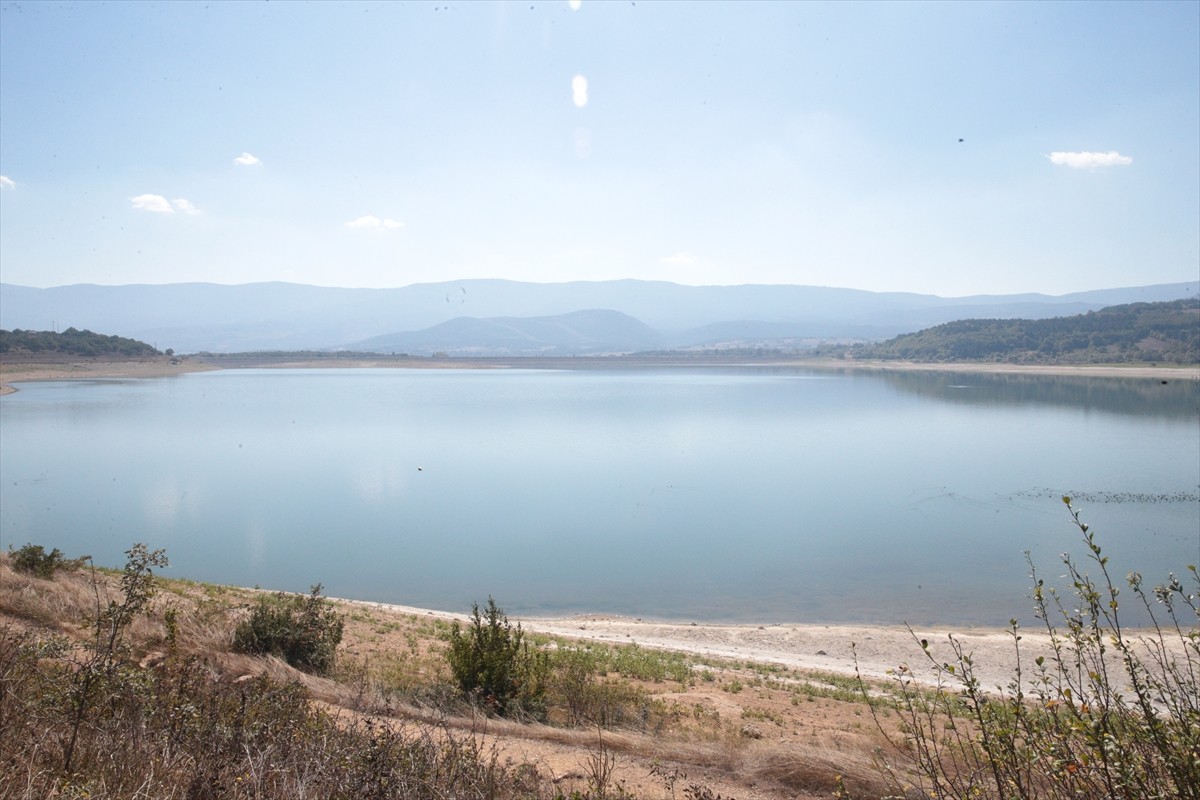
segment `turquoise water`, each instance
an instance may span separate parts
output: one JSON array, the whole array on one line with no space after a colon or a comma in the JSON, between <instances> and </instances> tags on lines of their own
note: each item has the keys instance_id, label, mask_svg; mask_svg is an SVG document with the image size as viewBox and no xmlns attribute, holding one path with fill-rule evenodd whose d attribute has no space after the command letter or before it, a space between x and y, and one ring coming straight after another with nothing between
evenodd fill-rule
<instances>
[{"instance_id":1,"label":"turquoise water","mask_svg":"<svg viewBox=\"0 0 1200 800\"><path fill-rule=\"evenodd\" d=\"M1153 582L1200 560L1200 395L1195 381L900 373L882 374L733 368L649 370L240 370L190 374L167 379L29 383L0 402L0 544L34 542L116 566L135 540L166 548L176 577L302 591L321 581L329 594L461 611L491 595L512 614L553 614L589 611L689 620L998 624L1029 615L1026 549L1050 579L1062 573L1056 554L1082 548L1058 496L1073 492L1120 575L1135 568Z\"/></svg>"}]
</instances>

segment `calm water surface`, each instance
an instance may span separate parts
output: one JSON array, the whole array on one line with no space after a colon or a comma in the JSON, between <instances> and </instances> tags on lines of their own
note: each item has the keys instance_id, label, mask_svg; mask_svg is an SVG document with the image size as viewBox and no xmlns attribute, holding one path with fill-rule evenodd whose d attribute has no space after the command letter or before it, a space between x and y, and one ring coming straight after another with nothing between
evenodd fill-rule
<instances>
[{"instance_id":1,"label":"calm water surface","mask_svg":"<svg viewBox=\"0 0 1200 800\"><path fill-rule=\"evenodd\" d=\"M1200 394L1195 381L932 374L864 374L749 368L606 371L430 370L244 370L189 374L168 379L25 384L0 402L0 544L34 542L116 566L135 540L168 549L173 576L301 591L320 581L331 595L461 610L491 594L512 614L591 611L692 620L1003 624L1012 616L1028 619L1026 550L1050 579L1062 573L1056 554L1081 547L1059 495L1074 493L1120 575L1137 568L1153 582L1200 560Z\"/></svg>"}]
</instances>

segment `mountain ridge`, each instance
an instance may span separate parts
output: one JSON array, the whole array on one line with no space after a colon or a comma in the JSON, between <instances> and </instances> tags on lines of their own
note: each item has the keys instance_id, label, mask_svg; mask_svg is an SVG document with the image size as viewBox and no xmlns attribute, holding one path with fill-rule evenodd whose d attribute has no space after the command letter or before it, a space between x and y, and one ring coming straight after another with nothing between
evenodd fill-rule
<instances>
[{"instance_id":1,"label":"mountain ridge","mask_svg":"<svg viewBox=\"0 0 1200 800\"><path fill-rule=\"evenodd\" d=\"M281 282L230 285L207 283L105 285L87 284L39 288L0 283L0 328L42 330L72 328L101 330L185 352L229 352L263 350L340 349L371 338L425 329L457 318L550 317L588 309L605 309L624 314L665 335L673 346L686 346L680 334L707 326L751 323L786 324L792 336L879 340L965 317L1040 318L1080 313L1118 303L1169 300L1198 295L1200 282L1093 290L1058 296L1031 294L945 298L934 295L784 284L695 287L661 281L620 280L587 282L535 283L490 279L469 279L382 289L327 287Z\"/></svg>"}]
</instances>

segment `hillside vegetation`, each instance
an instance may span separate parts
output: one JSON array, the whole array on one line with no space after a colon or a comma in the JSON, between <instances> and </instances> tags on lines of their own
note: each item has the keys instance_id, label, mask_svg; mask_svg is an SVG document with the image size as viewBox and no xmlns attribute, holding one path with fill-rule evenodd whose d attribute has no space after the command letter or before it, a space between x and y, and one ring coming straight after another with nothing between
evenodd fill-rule
<instances>
[{"instance_id":1,"label":"hillside vegetation","mask_svg":"<svg viewBox=\"0 0 1200 800\"><path fill-rule=\"evenodd\" d=\"M60 332L20 330L0 330L0 354L11 356L33 356L44 357L51 356L108 357L126 358L137 357L151 357L160 355L159 350L144 342L119 336L99 334L88 330L78 330L72 327Z\"/></svg>"},{"instance_id":2,"label":"hillside vegetation","mask_svg":"<svg viewBox=\"0 0 1200 800\"><path fill-rule=\"evenodd\" d=\"M1074 316L1044 319L967 319L943 324L876 344L859 346L849 351L857 359L898 359L927 362L984 361L994 362L1076 364L1143 362L1147 363L1200 364L1200 298L1166 302L1118 305Z\"/></svg>"},{"instance_id":3,"label":"hillside vegetation","mask_svg":"<svg viewBox=\"0 0 1200 800\"><path fill-rule=\"evenodd\" d=\"M103 570L34 544L0 557L0 800L43 798L359 798L511 800L816 800L844 786L858 798L881 797L888 786L873 766L871 752L888 742L869 722L868 707L850 678L643 648L522 633L492 601L463 623L320 597L318 586L309 595L288 595L162 579L166 555L135 544L123 571ZM898 694L879 687L889 730L898 737Z\"/></svg>"}]
</instances>

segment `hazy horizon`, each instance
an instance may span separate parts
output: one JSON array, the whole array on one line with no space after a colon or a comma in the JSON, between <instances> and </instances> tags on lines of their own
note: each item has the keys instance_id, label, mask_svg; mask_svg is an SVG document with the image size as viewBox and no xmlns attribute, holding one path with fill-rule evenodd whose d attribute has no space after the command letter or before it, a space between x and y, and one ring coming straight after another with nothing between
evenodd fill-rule
<instances>
[{"instance_id":1,"label":"hazy horizon","mask_svg":"<svg viewBox=\"0 0 1200 800\"><path fill-rule=\"evenodd\" d=\"M1067 292L1053 293L1032 291L999 294L986 292L968 295L952 295L904 290L876 290L826 284L770 284L746 282L732 283L692 284L669 280L635 278L552 280L539 281L502 278L450 278L409 283L390 286L351 286L340 284L303 282L284 280L271 280L230 282L206 281L181 281L114 283L83 281L77 283L39 286L4 280L3 284L35 289L54 289L88 285L115 288L125 286L164 286L190 283L226 287L233 287L277 283L326 289L369 290L405 289L412 286L446 284L457 284L487 280L546 285L569 283L601 283L625 281L652 283L668 283L692 288L754 286L781 286L858 291L886 294L905 294L928 295L950 300L979 297L1003 297L1036 294L1052 297L1061 297L1083 293L1180 284L1197 283L1196 279L1190 279L1150 284L1133 284L1080 287Z\"/></svg>"},{"instance_id":2,"label":"hazy horizon","mask_svg":"<svg viewBox=\"0 0 1200 800\"><path fill-rule=\"evenodd\" d=\"M288 282L316 286L371 288L490 278L539 283L633 279L696 285L801 285L954 296L1047 293L1195 281L1200 264L1200 14L1196 3L866 3L450 2L431 3L0 3L0 281L25 286Z\"/></svg>"}]
</instances>

